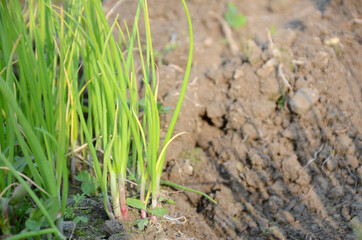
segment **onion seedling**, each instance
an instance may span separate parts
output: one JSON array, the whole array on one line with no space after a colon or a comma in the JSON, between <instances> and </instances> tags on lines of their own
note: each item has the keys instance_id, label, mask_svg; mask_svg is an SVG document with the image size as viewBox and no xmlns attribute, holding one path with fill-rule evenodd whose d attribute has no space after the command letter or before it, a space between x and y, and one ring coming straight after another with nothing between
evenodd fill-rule
<instances>
[{"instance_id":1,"label":"onion seedling","mask_svg":"<svg viewBox=\"0 0 362 240\"><path fill-rule=\"evenodd\" d=\"M160 127L159 112L157 100L158 100L159 77L156 72L150 27L148 11L147 0L143 0L143 5L146 33L146 61L144 58L141 44L140 43L138 29L137 27L138 44L143 74L143 80L145 87L145 94L143 108L143 122L139 121L136 112L133 112L134 118L137 123L141 136L144 152L144 157L141 158L139 164L139 172L141 180L140 200L144 203L144 208L146 207L150 194L152 193L152 210L159 206L158 202L160 187L160 182L164 164L166 150L170 143L177 137L185 133L180 133L171 138L174 127L179 114L185 93L190 73L193 51L193 34L191 20L185 1L182 1L187 17L190 37L189 41L190 43L189 56L184 78L179 98L165 139L162 147L160 149ZM150 179L148 193L145 200L144 192L148 175ZM141 208L141 217L145 218L145 211ZM136 153L142 154L141 150ZM146 160L145 164L142 159ZM138 139L137 143L140 144Z\"/></svg>"}]
</instances>

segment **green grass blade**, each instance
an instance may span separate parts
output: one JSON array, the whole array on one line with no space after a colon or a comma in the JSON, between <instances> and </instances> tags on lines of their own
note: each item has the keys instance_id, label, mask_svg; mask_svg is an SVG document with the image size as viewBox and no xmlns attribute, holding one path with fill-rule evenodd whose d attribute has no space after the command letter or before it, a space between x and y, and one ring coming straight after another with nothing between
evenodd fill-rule
<instances>
[{"instance_id":1,"label":"green grass blade","mask_svg":"<svg viewBox=\"0 0 362 240\"><path fill-rule=\"evenodd\" d=\"M176 188L181 190L190 192L199 194L205 197L211 201L212 202L216 204L217 204L217 202L209 196L206 194L202 192L189 188L182 186L172 182L168 181L161 180L160 183L161 184Z\"/></svg>"}]
</instances>

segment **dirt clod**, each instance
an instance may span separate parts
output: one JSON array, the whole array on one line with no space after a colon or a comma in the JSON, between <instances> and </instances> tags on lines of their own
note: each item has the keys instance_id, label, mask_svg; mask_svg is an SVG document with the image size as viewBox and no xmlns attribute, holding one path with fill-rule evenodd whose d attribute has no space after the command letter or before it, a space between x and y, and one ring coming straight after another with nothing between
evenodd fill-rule
<instances>
[{"instance_id":1,"label":"dirt clod","mask_svg":"<svg viewBox=\"0 0 362 240\"><path fill-rule=\"evenodd\" d=\"M105 231L111 235L114 234L119 233L124 231L124 229L122 223L118 221L112 220L108 220L104 222L104 231Z\"/></svg>"},{"instance_id":2,"label":"dirt clod","mask_svg":"<svg viewBox=\"0 0 362 240\"><path fill-rule=\"evenodd\" d=\"M300 88L295 94L289 101L289 105L292 111L296 113L301 115L305 113L309 110L310 110L313 105L319 98L318 92L316 90L308 88Z\"/></svg>"}]
</instances>

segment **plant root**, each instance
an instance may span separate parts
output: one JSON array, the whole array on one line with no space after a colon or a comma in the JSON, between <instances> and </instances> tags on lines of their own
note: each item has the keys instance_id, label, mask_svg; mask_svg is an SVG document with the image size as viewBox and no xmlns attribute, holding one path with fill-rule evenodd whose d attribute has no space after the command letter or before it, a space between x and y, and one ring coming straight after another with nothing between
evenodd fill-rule
<instances>
[{"instance_id":1,"label":"plant root","mask_svg":"<svg viewBox=\"0 0 362 240\"><path fill-rule=\"evenodd\" d=\"M183 216L175 218L167 215L165 215L162 217L169 221L173 223L182 224L186 223L187 221L186 217Z\"/></svg>"}]
</instances>

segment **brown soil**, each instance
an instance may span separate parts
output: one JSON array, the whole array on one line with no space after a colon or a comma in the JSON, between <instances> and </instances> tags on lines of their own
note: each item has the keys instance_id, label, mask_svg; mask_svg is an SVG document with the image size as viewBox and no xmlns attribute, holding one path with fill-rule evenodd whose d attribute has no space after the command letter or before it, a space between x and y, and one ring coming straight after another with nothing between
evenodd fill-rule
<instances>
[{"instance_id":1,"label":"brown soil","mask_svg":"<svg viewBox=\"0 0 362 240\"><path fill-rule=\"evenodd\" d=\"M362 150L362 87L361 83L362 55L362 2L358 0L297 0L276 0L234 1L240 12L247 16L248 23L244 28L232 31L232 39L227 39L221 22L228 0L188 0L188 4L193 22L195 37L195 50L191 77L181 114L175 132L186 131L192 134L174 142L170 150L163 178L205 192L218 201L217 205L198 195L167 188L163 192L177 203L168 207L168 215L174 217L186 217L186 223L180 224L163 219L144 235L131 235L129 238L164 239L356 239L350 223L362 221L362 168L361 164ZM165 106L174 106L177 100L187 59L188 41L186 18L180 1L153 0L149 2L152 32L155 49L161 51L168 43L175 41L179 46L163 55L163 65L159 66L160 74L160 95ZM124 0L115 10L110 19L118 15L131 23L137 0ZM229 40L234 40L240 52L232 53ZM116 1L105 1L105 10L109 11ZM170 122L171 114L164 115L164 123ZM267 29L272 29L269 37Z\"/></svg>"}]
</instances>

